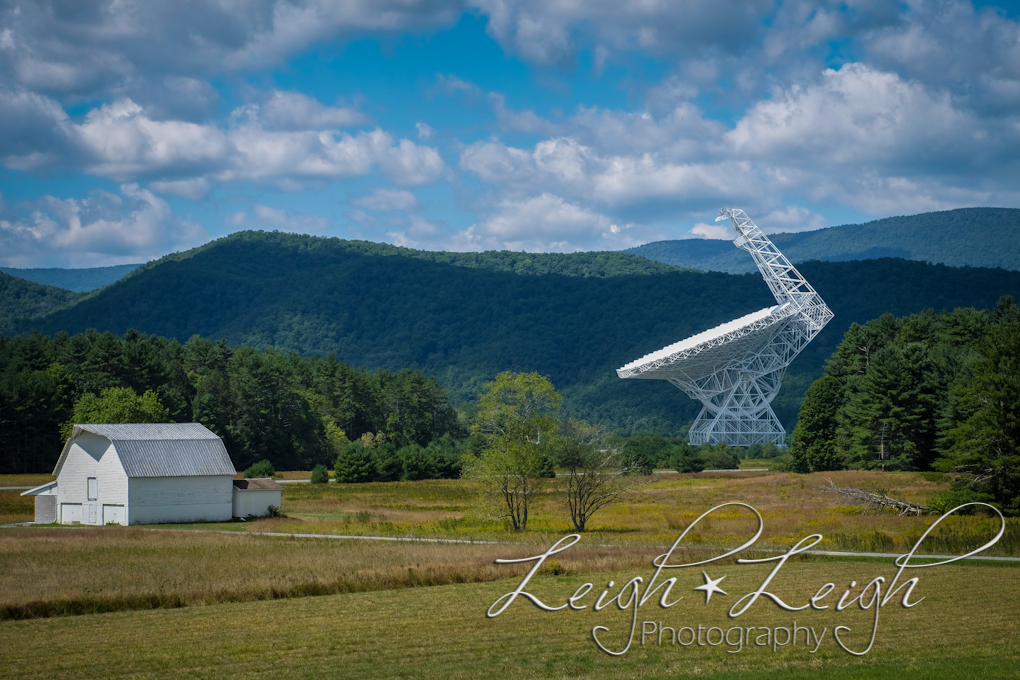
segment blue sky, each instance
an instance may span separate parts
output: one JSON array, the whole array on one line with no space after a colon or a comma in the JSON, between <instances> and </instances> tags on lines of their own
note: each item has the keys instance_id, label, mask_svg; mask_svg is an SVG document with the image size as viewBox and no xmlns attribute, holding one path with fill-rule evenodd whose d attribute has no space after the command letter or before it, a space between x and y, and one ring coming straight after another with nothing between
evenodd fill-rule
<instances>
[{"instance_id":1,"label":"blue sky","mask_svg":"<svg viewBox=\"0 0 1020 680\"><path fill-rule=\"evenodd\" d=\"M1016 3L718 0L615 2L604 0L410 0L213 2L0 0L0 263L9 266L96 266L144 261L243 229L275 229L444 250L507 249L537 251L615 250L666 238L724 238L726 230L712 222L719 206L743 207L767 232L795 231L891 216L970 206L1020 207L1020 18Z\"/></svg>"}]
</instances>

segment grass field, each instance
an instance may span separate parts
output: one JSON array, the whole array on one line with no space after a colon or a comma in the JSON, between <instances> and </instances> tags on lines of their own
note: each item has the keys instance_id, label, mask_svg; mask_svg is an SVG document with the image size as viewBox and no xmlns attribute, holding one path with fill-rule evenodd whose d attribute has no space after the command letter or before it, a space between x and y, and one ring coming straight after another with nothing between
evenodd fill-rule
<instances>
[{"instance_id":1,"label":"grass field","mask_svg":"<svg viewBox=\"0 0 1020 680\"><path fill-rule=\"evenodd\" d=\"M761 565L735 565L731 563L704 567L714 579L723 575L727 596L716 594L706 606L701 593L687 591L703 580L698 569L678 570L685 600L666 611L650 603L638 612L638 638L624 657L612 657L597 650L590 634L595 624L609 627L600 639L617 650L624 645L632 614L612 608L597 612L543 612L519 600L494 620L483 616L490 604L516 586L524 565L498 567L516 578L491 582L146 611L0 622L1 677L66 678L176 677L181 678L264 677L409 678L641 678L696 677L732 678L1016 678L1020 665L1014 604L1020 599L1017 568L972 564L923 570L916 594L925 598L918 606L906 610L892 602L882 610L874 648L866 657L852 657L834 645L830 632L836 624L851 627L841 638L855 649L864 648L872 626L871 613L853 609L789 613L761 600L735 622L724 614L737 597L756 588L767 569ZM654 635L639 643L644 620L672 627L754 627L753 640L767 627L807 626L830 629L814 655L803 644L775 648L753 644L732 655L733 646L689 646L657 645ZM876 576L892 577L891 565L873 560L845 561L813 559L787 565L768 590L791 602L802 603L823 583L865 582ZM600 589L608 579L620 584L634 575L651 576L647 566L616 572L535 577L528 590L554 604L562 603L582 582L591 581ZM491 546L487 558L505 555L507 550Z\"/></svg>"}]
</instances>

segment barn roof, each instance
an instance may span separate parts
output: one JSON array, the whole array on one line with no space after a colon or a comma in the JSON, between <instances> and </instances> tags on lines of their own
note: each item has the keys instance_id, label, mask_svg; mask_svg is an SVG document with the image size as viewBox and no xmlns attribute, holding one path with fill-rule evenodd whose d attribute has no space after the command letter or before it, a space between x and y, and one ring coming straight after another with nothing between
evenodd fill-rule
<instances>
[{"instance_id":1,"label":"barn roof","mask_svg":"<svg viewBox=\"0 0 1020 680\"><path fill-rule=\"evenodd\" d=\"M162 477L229 475L237 474L220 438L200 423L168 423L164 424L88 424L74 425L71 438L66 443L53 473L58 474L74 439L86 431L104 437L111 441L128 477Z\"/></svg>"}]
</instances>

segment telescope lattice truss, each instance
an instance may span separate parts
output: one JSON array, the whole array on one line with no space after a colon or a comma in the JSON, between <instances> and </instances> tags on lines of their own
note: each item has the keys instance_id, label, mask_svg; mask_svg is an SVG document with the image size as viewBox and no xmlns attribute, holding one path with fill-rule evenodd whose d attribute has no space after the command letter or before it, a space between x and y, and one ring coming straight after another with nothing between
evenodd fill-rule
<instances>
[{"instance_id":1,"label":"telescope lattice truss","mask_svg":"<svg viewBox=\"0 0 1020 680\"><path fill-rule=\"evenodd\" d=\"M688 434L692 444L725 442L736 447L769 442L781 446L785 444L785 431L770 406L780 387L786 368L834 315L823 300L797 270L741 209L723 208L716 222L729 217L737 234L734 244L750 253L778 304L734 320L647 355L617 370L620 378L665 379L704 405Z\"/></svg>"}]
</instances>

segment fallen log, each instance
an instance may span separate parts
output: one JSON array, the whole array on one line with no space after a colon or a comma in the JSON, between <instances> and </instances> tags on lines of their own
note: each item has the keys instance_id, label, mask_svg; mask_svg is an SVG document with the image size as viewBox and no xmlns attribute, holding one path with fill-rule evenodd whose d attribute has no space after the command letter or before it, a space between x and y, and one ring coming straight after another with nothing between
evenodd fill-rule
<instances>
[{"instance_id":1,"label":"fallen log","mask_svg":"<svg viewBox=\"0 0 1020 680\"><path fill-rule=\"evenodd\" d=\"M842 487L835 484L832 480L828 479L828 485L823 485L818 488L822 491L838 494L862 507L862 513L872 509L877 513L881 513L887 508L891 508L897 511L900 516L907 515L922 515L933 514L932 510L924 506L897 499L891 498L884 494L877 494L849 486Z\"/></svg>"}]
</instances>

